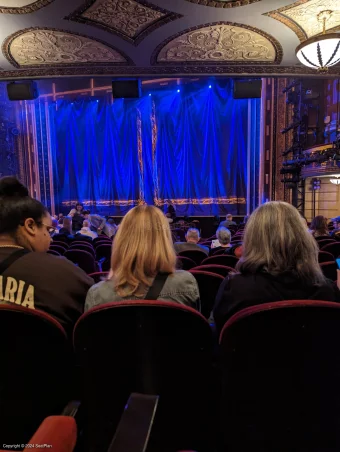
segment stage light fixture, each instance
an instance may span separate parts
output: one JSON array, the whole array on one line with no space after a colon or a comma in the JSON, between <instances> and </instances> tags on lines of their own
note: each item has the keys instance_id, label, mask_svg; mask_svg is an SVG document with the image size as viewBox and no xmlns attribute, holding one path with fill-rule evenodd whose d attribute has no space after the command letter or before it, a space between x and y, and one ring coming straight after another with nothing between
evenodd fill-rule
<instances>
[{"instance_id":1,"label":"stage light fixture","mask_svg":"<svg viewBox=\"0 0 340 452\"><path fill-rule=\"evenodd\" d=\"M209 85L209 89L213 88L212 87L212 85Z\"/></svg>"},{"instance_id":2,"label":"stage light fixture","mask_svg":"<svg viewBox=\"0 0 340 452\"><path fill-rule=\"evenodd\" d=\"M151 96L151 93L149 93L149 96Z\"/></svg>"},{"instance_id":3,"label":"stage light fixture","mask_svg":"<svg viewBox=\"0 0 340 452\"><path fill-rule=\"evenodd\" d=\"M180 89L179 90L178 88L177 93L180 93Z\"/></svg>"}]
</instances>

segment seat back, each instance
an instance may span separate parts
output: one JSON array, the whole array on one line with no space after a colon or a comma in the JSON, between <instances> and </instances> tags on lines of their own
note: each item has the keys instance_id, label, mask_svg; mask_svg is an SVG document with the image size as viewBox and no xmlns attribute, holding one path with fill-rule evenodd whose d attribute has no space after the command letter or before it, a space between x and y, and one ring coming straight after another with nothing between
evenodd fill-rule
<instances>
[{"instance_id":1,"label":"seat back","mask_svg":"<svg viewBox=\"0 0 340 452\"><path fill-rule=\"evenodd\" d=\"M96 272L96 266L94 257L90 252L82 250L74 249L70 249L64 253L64 257L65 257L70 260L76 264L81 268L88 274Z\"/></svg>"},{"instance_id":2,"label":"seat back","mask_svg":"<svg viewBox=\"0 0 340 452\"><path fill-rule=\"evenodd\" d=\"M97 245L96 250L96 256L97 260L104 258L106 259L104 260L110 261L111 259L112 250L112 246L111 242L110 244L102 243L104 244Z\"/></svg>"},{"instance_id":3,"label":"seat back","mask_svg":"<svg viewBox=\"0 0 340 452\"><path fill-rule=\"evenodd\" d=\"M177 256L177 265L178 269L189 270L194 267L196 266L196 264L192 259L182 256Z\"/></svg>"},{"instance_id":4,"label":"seat back","mask_svg":"<svg viewBox=\"0 0 340 452\"><path fill-rule=\"evenodd\" d=\"M318 245L320 249L324 246L331 243L336 243L335 239L327 238L322 240L317 241Z\"/></svg>"},{"instance_id":5,"label":"seat back","mask_svg":"<svg viewBox=\"0 0 340 452\"><path fill-rule=\"evenodd\" d=\"M199 288L201 307L201 312L204 317L208 319L210 316L212 309L214 305L216 296L221 283L224 279L224 277L218 274L213 273L205 271L201 271L194 268L190 272L195 278L197 282Z\"/></svg>"},{"instance_id":6,"label":"seat back","mask_svg":"<svg viewBox=\"0 0 340 452\"><path fill-rule=\"evenodd\" d=\"M335 243L330 243L325 245L322 247L321 248L322 251L325 251L330 253L335 257L333 258L338 258L338 257L340 254L340 243L338 242L333 242Z\"/></svg>"},{"instance_id":7,"label":"seat back","mask_svg":"<svg viewBox=\"0 0 340 452\"><path fill-rule=\"evenodd\" d=\"M112 241L109 237L102 235L104 236L98 236L97 238L93 239L93 245L95 248L100 244L107 243L112 245Z\"/></svg>"},{"instance_id":8,"label":"seat back","mask_svg":"<svg viewBox=\"0 0 340 452\"><path fill-rule=\"evenodd\" d=\"M49 249L47 252L47 253L55 256L59 256L60 258L61 254L60 253L52 249Z\"/></svg>"},{"instance_id":9,"label":"seat back","mask_svg":"<svg viewBox=\"0 0 340 452\"><path fill-rule=\"evenodd\" d=\"M198 250L185 250L187 251L182 251L177 254L182 257L186 257L192 260L197 264L195 265L200 265L203 260L207 257L207 254L202 251Z\"/></svg>"},{"instance_id":10,"label":"seat back","mask_svg":"<svg viewBox=\"0 0 340 452\"><path fill-rule=\"evenodd\" d=\"M73 242L69 249L70 250L80 250L85 251L89 253L95 258L95 252L93 246L85 242L81 243L77 242Z\"/></svg>"},{"instance_id":11,"label":"seat back","mask_svg":"<svg viewBox=\"0 0 340 452\"><path fill-rule=\"evenodd\" d=\"M216 265L213 264L209 265L203 265L194 267L192 270L197 271L201 271L213 273L226 277L229 273L233 272L236 270L234 268L220 265Z\"/></svg>"},{"instance_id":12,"label":"seat back","mask_svg":"<svg viewBox=\"0 0 340 452\"><path fill-rule=\"evenodd\" d=\"M52 247L56 245L60 247L64 248L65 252L69 247L68 243L67 243L63 241L61 241L55 240L55 237L53 237L53 241L51 245L51 247Z\"/></svg>"},{"instance_id":13,"label":"seat back","mask_svg":"<svg viewBox=\"0 0 340 452\"><path fill-rule=\"evenodd\" d=\"M332 261L328 262L320 263L320 266L323 273L326 277L327 278L333 281L336 281L337 279L337 272L338 266L336 262Z\"/></svg>"},{"instance_id":14,"label":"seat back","mask_svg":"<svg viewBox=\"0 0 340 452\"><path fill-rule=\"evenodd\" d=\"M0 444L8 444L27 443L46 416L60 413L70 397L68 380L71 368L70 357L70 346L63 328L55 319L42 312L13 305L0 304L0 339L1 343L0 354L2 370L0 377Z\"/></svg>"},{"instance_id":15,"label":"seat back","mask_svg":"<svg viewBox=\"0 0 340 452\"><path fill-rule=\"evenodd\" d=\"M235 268L238 261L238 260L235 256L227 255L216 255L218 256L214 256L204 259L201 264L204 265L209 265L214 264L226 266L233 268Z\"/></svg>"},{"instance_id":16,"label":"seat back","mask_svg":"<svg viewBox=\"0 0 340 452\"><path fill-rule=\"evenodd\" d=\"M251 452L259 450L263 452L285 452L290 450L314 452L321 451L336 452L340 443L340 385L340 358L338 345L340 340L340 304L320 301L300 300L270 303L248 308L234 315L225 325L220 335L220 362L222 382L221 417L220 421L222 444L221 450L231 452Z\"/></svg>"},{"instance_id":17,"label":"seat back","mask_svg":"<svg viewBox=\"0 0 340 452\"><path fill-rule=\"evenodd\" d=\"M334 261L334 257L331 253L324 251L319 251L318 256L318 262L320 263L325 262L329 262Z\"/></svg>"},{"instance_id":18,"label":"seat back","mask_svg":"<svg viewBox=\"0 0 340 452\"><path fill-rule=\"evenodd\" d=\"M53 242L50 246L50 250L56 251L60 255L64 255L65 251L67 251L68 248L64 248L64 247L58 244L56 244Z\"/></svg>"},{"instance_id":19,"label":"seat back","mask_svg":"<svg viewBox=\"0 0 340 452\"><path fill-rule=\"evenodd\" d=\"M82 371L83 384L86 389L83 404L86 413L87 441L95 451L106 450L112 434L118 422L130 393L152 394L159 395L159 404L150 440L155 446L155 450L164 450L164 437L172 451L182 448L193 448L205 440L210 442L209 429L212 413L210 393L213 387L211 375L212 353L212 333L209 325L202 315L193 309L178 304L159 301L143 301L113 302L90 310L79 319L74 332L74 346Z\"/></svg>"}]
</instances>

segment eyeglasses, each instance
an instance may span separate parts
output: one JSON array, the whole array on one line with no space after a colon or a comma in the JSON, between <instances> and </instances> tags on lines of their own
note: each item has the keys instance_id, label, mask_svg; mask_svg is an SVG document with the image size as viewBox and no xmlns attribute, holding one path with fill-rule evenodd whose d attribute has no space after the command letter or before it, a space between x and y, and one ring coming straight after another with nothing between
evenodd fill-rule
<instances>
[{"instance_id":1,"label":"eyeglasses","mask_svg":"<svg viewBox=\"0 0 340 452\"><path fill-rule=\"evenodd\" d=\"M44 223L40 223L45 226L50 236L52 237L55 233L57 229L58 228L56 228L52 226L47 225Z\"/></svg>"}]
</instances>

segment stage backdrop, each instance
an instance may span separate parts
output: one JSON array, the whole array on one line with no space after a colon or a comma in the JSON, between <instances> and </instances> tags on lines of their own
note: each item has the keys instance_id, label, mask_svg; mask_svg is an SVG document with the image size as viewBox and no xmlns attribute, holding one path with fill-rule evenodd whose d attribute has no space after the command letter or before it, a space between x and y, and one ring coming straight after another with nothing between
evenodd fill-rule
<instances>
[{"instance_id":1,"label":"stage backdrop","mask_svg":"<svg viewBox=\"0 0 340 452\"><path fill-rule=\"evenodd\" d=\"M247 183L252 185L252 205L257 194L255 176L259 152L259 136L260 100L232 100L232 80L214 80L187 84L170 89L161 89L144 92L143 97L137 100L117 99L112 102L109 96L102 98L83 98L74 102L62 101L50 104L50 131L54 164L54 187L56 195L56 206L60 205L65 213L78 199L93 210L107 214L118 215L124 214L130 207L142 203L163 206L169 200L174 204L178 215L212 215L230 213L242 215L246 213ZM252 173L249 169L250 161Z\"/></svg>"}]
</instances>

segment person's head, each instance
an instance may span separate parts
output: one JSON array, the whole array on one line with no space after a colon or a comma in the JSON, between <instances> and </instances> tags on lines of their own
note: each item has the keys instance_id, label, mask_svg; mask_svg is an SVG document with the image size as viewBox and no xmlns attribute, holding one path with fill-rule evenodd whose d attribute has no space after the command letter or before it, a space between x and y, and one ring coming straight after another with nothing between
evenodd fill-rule
<instances>
[{"instance_id":1,"label":"person's head","mask_svg":"<svg viewBox=\"0 0 340 452\"><path fill-rule=\"evenodd\" d=\"M83 223L83 227L85 228L89 228L90 226L90 224L88 220L84 220Z\"/></svg>"},{"instance_id":2,"label":"person's head","mask_svg":"<svg viewBox=\"0 0 340 452\"><path fill-rule=\"evenodd\" d=\"M334 229L338 229L339 225L339 223L338 219L334 219L332 222Z\"/></svg>"},{"instance_id":3,"label":"person's head","mask_svg":"<svg viewBox=\"0 0 340 452\"><path fill-rule=\"evenodd\" d=\"M59 219L62 219L63 217L63 213L59 213L58 216Z\"/></svg>"},{"instance_id":4,"label":"person's head","mask_svg":"<svg viewBox=\"0 0 340 452\"><path fill-rule=\"evenodd\" d=\"M68 217L64 217L63 222L63 229L64 227L67 231L68 229L69 234L72 234L72 217L66 216Z\"/></svg>"},{"instance_id":5,"label":"person's head","mask_svg":"<svg viewBox=\"0 0 340 452\"><path fill-rule=\"evenodd\" d=\"M82 213L83 209L83 205L82 204L78 202L76 205L76 212L78 213Z\"/></svg>"},{"instance_id":6,"label":"person's head","mask_svg":"<svg viewBox=\"0 0 340 452\"><path fill-rule=\"evenodd\" d=\"M112 251L111 268L113 273L115 288L119 295L125 297L135 294L142 293L144 289L150 285L153 279L159 272L168 273L174 273L176 264L176 257L171 237L169 224L163 213L157 208L153 206L141 205L130 210L124 217L116 234Z\"/></svg>"},{"instance_id":7,"label":"person's head","mask_svg":"<svg viewBox=\"0 0 340 452\"><path fill-rule=\"evenodd\" d=\"M52 228L53 226L56 230L58 228L59 224L57 219L56 218L52 218Z\"/></svg>"},{"instance_id":8,"label":"person's head","mask_svg":"<svg viewBox=\"0 0 340 452\"><path fill-rule=\"evenodd\" d=\"M236 268L242 273L253 273L264 271L276 276L282 273L291 272L306 282L318 284L324 283L325 279L318 263L318 246L314 238L308 231L303 220L296 208L286 202L274 201L262 205L256 209L250 217L246 226L243 244L243 254Z\"/></svg>"},{"instance_id":9,"label":"person's head","mask_svg":"<svg viewBox=\"0 0 340 452\"><path fill-rule=\"evenodd\" d=\"M186 236L186 241L190 243L195 243L195 244L199 241L200 237L200 233L198 229L194 228L189 228L187 232L185 238Z\"/></svg>"},{"instance_id":10,"label":"person's head","mask_svg":"<svg viewBox=\"0 0 340 452\"><path fill-rule=\"evenodd\" d=\"M23 185L14 177L5 177L0 180L0 239L4 244L8 244L12 243L33 251L44 252L48 250L54 230L52 226L52 219L46 208L38 201L29 196L27 188Z\"/></svg>"},{"instance_id":11,"label":"person's head","mask_svg":"<svg viewBox=\"0 0 340 452\"><path fill-rule=\"evenodd\" d=\"M327 219L323 216L319 215L321 216L316 216L312 221L310 227L311 230L320 234L327 234L328 232L328 226Z\"/></svg>"},{"instance_id":12,"label":"person's head","mask_svg":"<svg viewBox=\"0 0 340 452\"><path fill-rule=\"evenodd\" d=\"M84 218L87 220L89 218L90 212L91 211L85 210L84 209L83 214Z\"/></svg>"},{"instance_id":13,"label":"person's head","mask_svg":"<svg viewBox=\"0 0 340 452\"><path fill-rule=\"evenodd\" d=\"M216 232L216 236L218 240L222 247L225 246L229 245L231 240L231 234L230 230L224 227L219 227Z\"/></svg>"},{"instance_id":14,"label":"person's head","mask_svg":"<svg viewBox=\"0 0 340 452\"><path fill-rule=\"evenodd\" d=\"M233 220L233 216L230 214L229 213L226 217L227 222L228 221L232 221Z\"/></svg>"}]
</instances>

